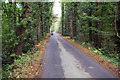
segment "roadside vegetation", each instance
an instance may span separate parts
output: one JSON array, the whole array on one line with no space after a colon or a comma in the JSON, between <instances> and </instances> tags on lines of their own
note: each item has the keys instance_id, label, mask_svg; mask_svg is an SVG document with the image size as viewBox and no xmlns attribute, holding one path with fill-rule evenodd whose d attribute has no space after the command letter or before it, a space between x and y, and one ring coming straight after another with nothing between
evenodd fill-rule
<instances>
[{"instance_id":1,"label":"roadside vegetation","mask_svg":"<svg viewBox=\"0 0 120 80\"><path fill-rule=\"evenodd\" d=\"M36 70L36 65L39 66L43 64L34 64L38 61L41 61L41 57L39 56L43 55L45 46L44 42L46 42L45 38L46 39L47 39L50 31L50 27L52 24L52 11L53 3L43 2L45 3L39 2L29 2L31 3L23 2L11 2L11 0L9 0L9 3L2 3L2 42L2 77L5 78L24 78L35 77L34 73L37 74L41 71L40 70ZM38 45L41 46L40 49L34 45ZM34 70L32 73L31 71L33 68L34 66ZM31 72L31 77L30 75ZM38 73L35 73L36 72Z\"/></svg>"},{"instance_id":2,"label":"roadside vegetation","mask_svg":"<svg viewBox=\"0 0 120 80\"><path fill-rule=\"evenodd\" d=\"M69 2L62 2L62 12L61 25L59 28L58 32L67 38L71 39L72 41L85 47L94 52L94 55L100 56L101 57L119 68L120 60L119 61L120 51L120 16L119 18L120 10L120 2L115 3L113 2L108 3L106 2ZM119 74L118 72L117 74Z\"/></svg>"},{"instance_id":3,"label":"roadside vegetation","mask_svg":"<svg viewBox=\"0 0 120 80\"><path fill-rule=\"evenodd\" d=\"M53 2L49 2L11 2L13 0L7 0L9 1L9 3L2 2L0 5L2 5L2 12L0 9L0 17L2 17L2 36L0 33L0 37L2 37L2 48L0 48L2 52L2 77L5 78L37 78L41 77L43 61L43 57L46 47L48 40L49 42L50 36L50 30L51 26L55 26L56 25L51 25L56 21L57 17L52 15ZM99 57L101 59L100 63L106 64L106 67L110 68L109 70L115 71L119 71L119 67L120 58L119 60L120 52L120 16L119 18L120 10L120 2L116 3L112 2L107 3L105 2L62 2L62 16L59 29L58 28L58 33L62 34L67 41L76 46L82 46L79 49L83 50L83 52L88 50L93 52L88 55L96 56L96 61ZM115 67L114 70L112 67L108 67L108 65L111 65ZM118 72L117 76L119 76L120 75Z\"/></svg>"}]
</instances>

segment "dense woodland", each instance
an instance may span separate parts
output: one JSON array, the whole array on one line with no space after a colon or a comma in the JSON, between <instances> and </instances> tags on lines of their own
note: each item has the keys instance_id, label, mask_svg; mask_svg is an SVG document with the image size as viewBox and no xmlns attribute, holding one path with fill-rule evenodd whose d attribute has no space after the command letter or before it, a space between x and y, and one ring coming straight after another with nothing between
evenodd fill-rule
<instances>
[{"instance_id":1,"label":"dense woodland","mask_svg":"<svg viewBox=\"0 0 120 80\"><path fill-rule=\"evenodd\" d=\"M89 2L85 3L75 2L63 2L62 5L62 11L61 26L59 29L59 31L62 35L67 36L71 36L71 38L75 40L77 42L83 45L89 46L90 49L93 48L98 50L100 55L103 55L115 60L114 62L119 62L120 50L120 1L119 3L109 2L111 3L99 2Z\"/></svg>"},{"instance_id":2,"label":"dense woodland","mask_svg":"<svg viewBox=\"0 0 120 80\"><path fill-rule=\"evenodd\" d=\"M31 50L36 49L35 46L35 44L39 43L50 31L50 27L52 24L52 11L53 3L43 2L45 3L39 2L32 2L28 3L24 2L11 2L11 1L8 3L2 3L2 22L2 62L3 70L10 72L9 70L12 69L12 66L9 65L15 61L13 60L20 58L16 55L28 54L32 54L31 51ZM5 77L5 75L9 75L9 73L7 73L3 72L3 77Z\"/></svg>"},{"instance_id":3,"label":"dense woodland","mask_svg":"<svg viewBox=\"0 0 120 80\"><path fill-rule=\"evenodd\" d=\"M96 2L85 2L87 3L81 2L62 2L62 14L60 26L58 32L62 34L64 36L70 36L75 42L79 43L84 46L86 46L91 49L98 49L96 50L101 52L97 54L103 55L110 58L110 59L114 59L114 64L118 65L120 53L120 1L119 3L115 3L111 2L110 3ZM17 58L18 60L20 55L27 54L32 55L31 50L32 50L36 49L34 45L40 43L47 34L50 33L50 28L52 24L53 19L52 14L53 3L49 2L32 2L28 3L24 2L11 2L11 0L9 0L9 3L2 3L2 57L3 77L7 79L9 75L13 68L17 67L13 65L12 65ZM19 60L18 63L20 62Z\"/></svg>"}]
</instances>

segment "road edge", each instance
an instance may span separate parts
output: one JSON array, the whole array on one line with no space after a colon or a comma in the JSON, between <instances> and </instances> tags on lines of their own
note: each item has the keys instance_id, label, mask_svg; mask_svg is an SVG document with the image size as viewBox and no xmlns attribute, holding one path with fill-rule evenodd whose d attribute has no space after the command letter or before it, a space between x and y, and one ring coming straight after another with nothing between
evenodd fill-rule
<instances>
[{"instance_id":1,"label":"road edge","mask_svg":"<svg viewBox=\"0 0 120 80\"><path fill-rule=\"evenodd\" d=\"M82 46L74 42L70 39L65 38L65 37L58 33L57 33L59 36L72 45L84 53L88 56L90 56L90 58L91 58L95 61L101 65L115 76L118 78L120 78L120 76L119 71L120 71L119 67L114 67L113 64L107 61L101 57L93 54L93 52L91 51L86 48L85 48Z\"/></svg>"}]
</instances>

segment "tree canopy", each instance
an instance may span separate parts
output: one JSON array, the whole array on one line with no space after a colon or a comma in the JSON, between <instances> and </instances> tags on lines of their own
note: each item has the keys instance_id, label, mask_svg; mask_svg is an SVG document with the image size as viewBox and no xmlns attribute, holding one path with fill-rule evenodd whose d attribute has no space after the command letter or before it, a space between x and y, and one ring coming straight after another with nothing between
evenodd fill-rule
<instances>
[{"instance_id":1,"label":"tree canopy","mask_svg":"<svg viewBox=\"0 0 120 80\"><path fill-rule=\"evenodd\" d=\"M68 2L63 2L62 5L62 17L61 22L62 24L60 28L59 27L59 31L62 35L67 36L72 36L70 37L79 43L81 43L81 44L93 47L97 49L102 52L100 54L107 56L111 58L113 58L118 61L119 60L120 46L120 25L119 27L120 23L119 17L120 11L120 1L119 3L109 2L111 3L103 2Z\"/></svg>"}]
</instances>

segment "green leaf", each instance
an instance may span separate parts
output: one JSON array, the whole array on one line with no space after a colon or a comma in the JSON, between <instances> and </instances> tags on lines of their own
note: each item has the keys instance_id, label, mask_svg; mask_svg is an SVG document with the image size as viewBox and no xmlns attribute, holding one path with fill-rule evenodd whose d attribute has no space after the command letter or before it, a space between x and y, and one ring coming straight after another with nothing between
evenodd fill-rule
<instances>
[{"instance_id":1,"label":"green leaf","mask_svg":"<svg viewBox=\"0 0 120 80\"><path fill-rule=\"evenodd\" d=\"M14 57L15 57L15 53L14 53L9 56Z\"/></svg>"}]
</instances>

